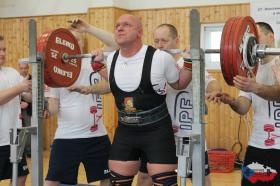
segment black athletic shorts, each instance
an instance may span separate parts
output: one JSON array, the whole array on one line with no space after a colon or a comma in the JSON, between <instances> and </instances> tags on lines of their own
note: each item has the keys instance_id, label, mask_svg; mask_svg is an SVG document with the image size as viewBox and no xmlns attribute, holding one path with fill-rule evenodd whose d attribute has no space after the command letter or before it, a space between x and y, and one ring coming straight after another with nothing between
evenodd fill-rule
<instances>
[{"instance_id":1,"label":"black athletic shorts","mask_svg":"<svg viewBox=\"0 0 280 186\"><path fill-rule=\"evenodd\" d=\"M49 163L49 168L46 180L54 181L58 181L64 184L77 184L78 171L80 163L83 163L87 177L87 182L92 182L109 178L108 160L109 156L110 146L110 142L108 136L95 137L91 138L69 139L55 139L51 147L51 153Z\"/></svg>"},{"instance_id":2,"label":"black athletic shorts","mask_svg":"<svg viewBox=\"0 0 280 186\"><path fill-rule=\"evenodd\" d=\"M11 179L12 177L12 164L10 161L10 145L5 145L7 146L0 146L0 180ZM18 165L18 176L25 176L29 174L29 172L26 160L25 155L23 155L23 159L21 161Z\"/></svg>"},{"instance_id":3,"label":"black athletic shorts","mask_svg":"<svg viewBox=\"0 0 280 186\"><path fill-rule=\"evenodd\" d=\"M139 171L143 173L148 173L147 166L147 158L144 156L143 156L139 159L141 159L141 162ZM208 154L206 150L205 155L205 176L209 175L210 173L210 171L208 159ZM192 178L192 174L191 174L187 177ZM191 165L191 169L192 171L192 167Z\"/></svg>"},{"instance_id":4,"label":"black athletic shorts","mask_svg":"<svg viewBox=\"0 0 280 186\"><path fill-rule=\"evenodd\" d=\"M151 124L139 127L133 126L129 126L125 125L120 122L116 130L113 143L111 149L110 158L111 160L130 161L138 161L143 154L147 157L147 161L150 163L165 164L177 164L176 149L174 138L170 117L168 116L158 122Z\"/></svg>"},{"instance_id":5,"label":"black athletic shorts","mask_svg":"<svg viewBox=\"0 0 280 186\"><path fill-rule=\"evenodd\" d=\"M279 159L280 155L280 150L278 149L262 149L250 146L248 146L247 149L243 166L242 167L242 186L279 186L280 184L280 163Z\"/></svg>"}]
</instances>

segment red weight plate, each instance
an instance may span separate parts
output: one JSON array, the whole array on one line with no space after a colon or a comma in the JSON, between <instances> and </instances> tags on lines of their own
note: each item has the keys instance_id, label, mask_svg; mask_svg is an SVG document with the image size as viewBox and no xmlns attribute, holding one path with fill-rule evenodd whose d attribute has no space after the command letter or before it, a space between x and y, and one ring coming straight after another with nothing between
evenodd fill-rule
<instances>
[{"instance_id":1,"label":"red weight plate","mask_svg":"<svg viewBox=\"0 0 280 186\"><path fill-rule=\"evenodd\" d=\"M232 35L234 31L236 23L237 23L238 19L238 17L231 17L233 18L229 18L224 27L222 34L220 49L221 51L221 61L222 73L224 77L224 78L228 85L233 85L233 81L232 62L231 50L232 50L231 44L232 42Z\"/></svg>"},{"instance_id":2,"label":"red weight plate","mask_svg":"<svg viewBox=\"0 0 280 186\"><path fill-rule=\"evenodd\" d=\"M228 66L226 65L226 61L225 59L226 59L224 51L225 47L223 46L225 46L226 38L228 34L229 28L231 28L233 21L232 23L233 19L234 18L229 18L226 22L223 28L221 39L220 48L220 63L223 76L226 82L228 83L228 80L230 77L229 69L225 67Z\"/></svg>"},{"instance_id":3,"label":"red weight plate","mask_svg":"<svg viewBox=\"0 0 280 186\"><path fill-rule=\"evenodd\" d=\"M69 30L62 28L51 31L48 31L42 34L39 38L37 42L37 52L42 56L44 64L44 72L45 84L51 87L67 87L72 85L77 79L79 75L81 68L81 59L72 59L67 62L62 62L62 55L66 53L66 54L70 55L79 54L81 53L80 48L76 39L72 33Z\"/></svg>"},{"instance_id":4,"label":"red weight plate","mask_svg":"<svg viewBox=\"0 0 280 186\"><path fill-rule=\"evenodd\" d=\"M238 20L242 17L236 17L232 18L234 19L230 30L228 32L227 39L225 43L225 54L227 61L227 67L230 74L230 79L227 81L229 81L229 85L233 85L233 80L234 74L232 66L232 51L231 53L232 49L232 42L233 40L232 35L235 31L236 27L236 25L238 22Z\"/></svg>"},{"instance_id":5,"label":"red weight plate","mask_svg":"<svg viewBox=\"0 0 280 186\"><path fill-rule=\"evenodd\" d=\"M231 29L234 22L234 18L229 18L226 22L223 28L221 39L220 48L220 63L223 76L226 82L230 85L231 81L229 80L232 79L230 69L228 66L228 61L227 52L228 44L226 44L229 40L229 34Z\"/></svg>"},{"instance_id":6,"label":"red weight plate","mask_svg":"<svg viewBox=\"0 0 280 186\"><path fill-rule=\"evenodd\" d=\"M239 51L236 51L236 48L234 44L236 41L236 36L239 37L241 37L236 34L237 32L238 34L239 29L242 24L244 17L236 17L236 23L233 30L232 29L231 35L231 39L230 46L228 46L232 49L230 51L231 59L231 63L232 77L236 76L238 73L239 66L237 64L236 59L237 61L236 56L237 58L236 53L237 52ZM243 36L242 37L243 39Z\"/></svg>"},{"instance_id":7,"label":"red weight plate","mask_svg":"<svg viewBox=\"0 0 280 186\"><path fill-rule=\"evenodd\" d=\"M221 34L220 49L220 64L223 76L226 82L229 77L228 76L228 72L226 67L225 69L224 50L224 46L223 48L225 41L226 35L230 26L232 23L232 18L231 18L227 20L223 28L222 35Z\"/></svg>"},{"instance_id":8,"label":"red weight plate","mask_svg":"<svg viewBox=\"0 0 280 186\"><path fill-rule=\"evenodd\" d=\"M232 55L234 60L232 64L233 66L234 72L234 76L239 75L246 77L248 76L248 69L244 69L240 68L243 62L243 57L242 50L240 47L243 43L243 38L246 33L247 32L252 34L256 36L258 43L258 38L256 25L254 21L250 16L246 16L239 20L239 21L236 27L236 31L234 33L233 38L232 48L233 46ZM257 68L257 66L255 66L255 68L253 70L254 74L256 74Z\"/></svg>"}]
</instances>

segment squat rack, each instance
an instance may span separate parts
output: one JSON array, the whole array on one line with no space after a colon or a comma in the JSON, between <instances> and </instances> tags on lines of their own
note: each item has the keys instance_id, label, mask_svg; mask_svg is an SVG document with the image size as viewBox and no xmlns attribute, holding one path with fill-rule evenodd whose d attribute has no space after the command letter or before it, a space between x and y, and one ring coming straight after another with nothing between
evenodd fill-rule
<instances>
[{"instance_id":1,"label":"squat rack","mask_svg":"<svg viewBox=\"0 0 280 186\"><path fill-rule=\"evenodd\" d=\"M192 172L192 186L205 186L205 122L203 121L203 117L205 114L205 70L204 51L200 47L200 18L199 13L196 9L192 9L190 13L190 51L192 63L192 77L193 115L192 134L183 137L179 137L177 144L178 170L178 175L180 178L180 186L186 186L186 180L188 175ZM189 171L192 163L192 171Z\"/></svg>"}]
</instances>

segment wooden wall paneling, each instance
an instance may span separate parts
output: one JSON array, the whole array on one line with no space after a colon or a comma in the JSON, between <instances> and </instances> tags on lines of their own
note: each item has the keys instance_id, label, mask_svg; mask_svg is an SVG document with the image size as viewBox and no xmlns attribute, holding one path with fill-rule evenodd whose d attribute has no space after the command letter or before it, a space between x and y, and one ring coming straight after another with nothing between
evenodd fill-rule
<instances>
[{"instance_id":1,"label":"wooden wall paneling","mask_svg":"<svg viewBox=\"0 0 280 186\"><path fill-rule=\"evenodd\" d=\"M97 27L108 31L113 33L114 31L114 26L119 14L127 13L123 11L125 10L120 9L110 8L90 8L88 12L88 17L89 23ZM88 47L89 51L99 48L104 47L104 44L100 41L94 37L88 35L87 37L88 43Z\"/></svg>"},{"instance_id":2,"label":"wooden wall paneling","mask_svg":"<svg viewBox=\"0 0 280 186\"><path fill-rule=\"evenodd\" d=\"M202 23L207 23L211 22L210 17L210 8L208 7L203 7L199 8L200 15L200 19Z\"/></svg>"},{"instance_id":3,"label":"wooden wall paneling","mask_svg":"<svg viewBox=\"0 0 280 186\"><path fill-rule=\"evenodd\" d=\"M190 9L188 8L186 9L176 9L176 20L175 24L178 31L180 41L179 44L179 48L183 49L185 48L189 48L190 44L190 40L187 38L190 38L190 28L189 23L190 25L189 17Z\"/></svg>"}]
</instances>

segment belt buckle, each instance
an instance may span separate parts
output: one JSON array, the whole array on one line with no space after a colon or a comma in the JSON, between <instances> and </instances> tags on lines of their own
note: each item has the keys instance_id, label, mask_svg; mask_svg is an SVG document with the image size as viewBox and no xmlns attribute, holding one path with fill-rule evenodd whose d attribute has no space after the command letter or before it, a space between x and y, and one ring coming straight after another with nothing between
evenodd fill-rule
<instances>
[{"instance_id":1,"label":"belt buckle","mask_svg":"<svg viewBox=\"0 0 280 186\"><path fill-rule=\"evenodd\" d=\"M137 124L141 123L143 119L141 117L137 116L131 116L133 117L129 116L123 116L125 117L121 117L121 121L129 124Z\"/></svg>"}]
</instances>

